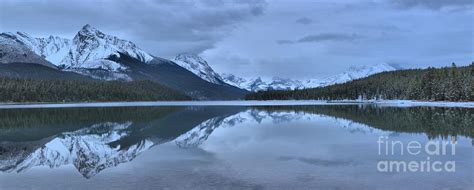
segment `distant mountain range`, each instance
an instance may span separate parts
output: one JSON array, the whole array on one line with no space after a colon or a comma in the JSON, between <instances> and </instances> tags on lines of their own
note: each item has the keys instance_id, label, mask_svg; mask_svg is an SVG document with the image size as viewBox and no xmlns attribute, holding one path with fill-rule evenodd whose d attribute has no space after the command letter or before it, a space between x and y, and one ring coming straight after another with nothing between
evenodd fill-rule
<instances>
[{"instance_id":1,"label":"distant mountain range","mask_svg":"<svg viewBox=\"0 0 474 190\"><path fill-rule=\"evenodd\" d=\"M77 80L76 74L80 74L85 79L130 81L135 80L149 80L180 91L196 99L241 99L248 92L216 80L203 79L197 75L188 67L181 67L172 61L154 56L144 51L133 43L104 33L89 25L85 25L71 40L55 36L50 36L46 38L36 38L22 32L0 34L0 63L5 64L0 72L0 76L30 77L36 68L25 69L25 64L39 65L52 68L71 76ZM41 76L35 75L34 78L50 77L48 72ZM185 57L178 56L176 61L186 61ZM17 69L16 63L22 63L22 69Z\"/></svg>"},{"instance_id":2,"label":"distant mountain range","mask_svg":"<svg viewBox=\"0 0 474 190\"><path fill-rule=\"evenodd\" d=\"M249 78L245 78L226 73L219 74L213 70L206 61L197 55L187 54L179 54L174 60L176 63L192 72L206 81L217 84L221 84L225 83L234 86L250 91L279 90L299 89L320 87L343 83L357 79L363 78L375 74L383 72L398 70L400 67L384 63L374 65L370 66L352 67L347 71L337 75L319 79L314 79L298 80L275 77L271 79L262 79L262 77Z\"/></svg>"},{"instance_id":3,"label":"distant mountain range","mask_svg":"<svg viewBox=\"0 0 474 190\"><path fill-rule=\"evenodd\" d=\"M371 75L383 72L392 71L400 69L399 67L390 65L385 63L381 63L374 65L370 66L352 67L347 71L336 75L324 78L307 79L303 80L297 80L287 79L275 77L271 79L267 80L260 78L261 77L248 79L236 77L228 74L224 75L224 80L228 83L250 91L278 90L289 90L311 88L328 86L336 84L340 84L354 80L367 77Z\"/></svg>"}]
</instances>

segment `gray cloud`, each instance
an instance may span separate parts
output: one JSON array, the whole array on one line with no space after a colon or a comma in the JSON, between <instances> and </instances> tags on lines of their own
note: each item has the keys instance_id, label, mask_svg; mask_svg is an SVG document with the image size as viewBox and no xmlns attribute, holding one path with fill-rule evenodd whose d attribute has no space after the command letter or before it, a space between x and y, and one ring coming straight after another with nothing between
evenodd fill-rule
<instances>
[{"instance_id":1,"label":"gray cloud","mask_svg":"<svg viewBox=\"0 0 474 190\"><path fill-rule=\"evenodd\" d=\"M277 40L277 44L283 45L284 44L292 44L296 42L289 40Z\"/></svg>"},{"instance_id":2,"label":"gray cloud","mask_svg":"<svg viewBox=\"0 0 474 190\"><path fill-rule=\"evenodd\" d=\"M332 41L352 41L354 40L364 38L360 35L354 34L331 33L320 33L322 34L310 35L306 36L299 39L295 41L285 40L277 40L277 44L283 45L285 44L304 43L313 42Z\"/></svg>"},{"instance_id":3,"label":"gray cloud","mask_svg":"<svg viewBox=\"0 0 474 190\"><path fill-rule=\"evenodd\" d=\"M305 17L303 17L298 19L295 21L295 22L299 24L307 25L313 23L313 20L309 18Z\"/></svg>"},{"instance_id":4,"label":"gray cloud","mask_svg":"<svg viewBox=\"0 0 474 190\"><path fill-rule=\"evenodd\" d=\"M349 34L333 33L325 33L321 34L313 35L306 36L298 40L297 42L312 42L331 41L351 41L356 39L360 39L362 37L359 35L353 34L347 35Z\"/></svg>"},{"instance_id":5,"label":"gray cloud","mask_svg":"<svg viewBox=\"0 0 474 190\"><path fill-rule=\"evenodd\" d=\"M263 14L267 3L263 0L200 0L196 1L188 0L173 1L169 0L141 0L137 1L127 0L118 2L110 0L100 1L64 1L60 0L40 1L27 1L5 0L0 3L0 18L2 23L0 27L1 31L24 31L36 35L58 34L70 38L85 24L90 24L99 29L111 34L134 41L148 51L159 56L171 56L181 51L180 44L187 44L181 48L187 51L191 50L195 53L199 53L213 46L241 23L252 18ZM171 46L175 49L165 48Z\"/></svg>"},{"instance_id":6,"label":"gray cloud","mask_svg":"<svg viewBox=\"0 0 474 190\"><path fill-rule=\"evenodd\" d=\"M471 6L474 4L474 0L390 0L391 2L401 8L406 8L421 7L436 10L438 10L445 7L458 7Z\"/></svg>"}]
</instances>

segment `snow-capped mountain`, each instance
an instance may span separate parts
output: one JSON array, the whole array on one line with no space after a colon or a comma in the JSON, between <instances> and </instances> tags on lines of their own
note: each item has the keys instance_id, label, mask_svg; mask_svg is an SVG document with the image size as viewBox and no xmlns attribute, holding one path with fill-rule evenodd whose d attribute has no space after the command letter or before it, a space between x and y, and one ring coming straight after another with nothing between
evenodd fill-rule
<instances>
[{"instance_id":1,"label":"snow-capped mountain","mask_svg":"<svg viewBox=\"0 0 474 190\"><path fill-rule=\"evenodd\" d=\"M302 81L303 86L308 87L318 87L327 86L335 84L339 84L358 79L366 77L375 74L383 72L392 71L399 69L395 66L390 65L386 63L381 63L374 65L370 66L354 67L349 68L349 70L343 73L323 79L311 79Z\"/></svg>"},{"instance_id":2,"label":"snow-capped mountain","mask_svg":"<svg viewBox=\"0 0 474 190\"><path fill-rule=\"evenodd\" d=\"M304 87L300 81L296 80L286 79L275 77L269 80L262 79L261 77L253 78L248 78L248 79L236 76L232 74L225 73L221 74L223 81L231 85L250 91L260 91L273 89L276 90L282 90L299 89Z\"/></svg>"},{"instance_id":3,"label":"snow-capped mountain","mask_svg":"<svg viewBox=\"0 0 474 190\"><path fill-rule=\"evenodd\" d=\"M225 84L222 79L220 75L213 70L204 59L203 59L197 55L185 53L176 56L173 61L180 66L190 71L201 78L209 82L220 85Z\"/></svg>"},{"instance_id":4,"label":"snow-capped mountain","mask_svg":"<svg viewBox=\"0 0 474 190\"><path fill-rule=\"evenodd\" d=\"M232 74L226 73L222 73L221 75L224 81L225 82L231 85L238 87L242 89L245 89L249 91L257 91L262 90L267 86L266 83L264 83L260 77L256 78L248 78L248 79L236 76Z\"/></svg>"},{"instance_id":5,"label":"snow-capped mountain","mask_svg":"<svg viewBox=\"0 0 474 190\"><path fill-rule=\"evenodd\" d=\"M343 83L357 79L363 78L371 75L383 72L397 70L398 68L394 66L384 63L371 66L352 67L347 71L343 73L333 76L325 78L319 79L295 80L290 79L274 78L268 80L264 80L259 77L255 78L246 78L238 77L234 75L230 74L221 74L223 81L234 86L251 91L274 90L281 90L296 89L311 88L320 87Z\"/></svg>"},{"instance_id":6,"label":"snow-capped mountain","mask_svg":"<svg viewBox=\"0 0 474 190\"><path fill-rule=\"evenodd\" d=\"M78 32L72 40L50 35L48 38L36 38L22 32L12 33L4 33L6 34L16 41L20 42L37 54L40 55L53 64L60 67L67 68L86 68L95 69L100 68L115 71L119 69L124 69L124 67L118 63L112 61L104 60L112 56L116 56L120 57L120 53L122 53L146 63L152 60L154 57L142 50L133 43L129 41L120 39L114 36L105 34L93 27L87 24Z\"/></svg>"},{"instance_id":7,"label":"snow-capped mountain","mask_svg":"<svg viewBox=\"0 0 474 190\"><path fill-rule=\"evenodd\" d=\"M83 67L94 66L97 64L88 65L87 63L107 58L112 55L120 57L119 53L122 53L146 63L152 60L154 58L152 56L139 48L133 43L129 41L120 39L114 36L108 35L101 32L95 28L89 25L85 25L76 35L72 40L73 44L72 49L68 52L72 52L63 61L66 65L70 63L72 67Z\"/></svg>"}]
</instances>

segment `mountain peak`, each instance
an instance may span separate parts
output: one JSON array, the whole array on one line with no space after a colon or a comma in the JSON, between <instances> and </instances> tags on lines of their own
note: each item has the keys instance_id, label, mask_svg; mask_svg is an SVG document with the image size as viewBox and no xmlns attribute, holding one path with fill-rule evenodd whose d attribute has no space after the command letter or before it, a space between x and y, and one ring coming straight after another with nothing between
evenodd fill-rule
<instances>
[{"instance_id":1,"label":"mountain peak","mask_svg":"<svg viewBox=\"0 0 474 190\"><path fill-rule=\"evenodd\" d=\"M195 54L189 53L183 53L179 54L175 57L174 62L180 66L194 73L194 74L207 81L216 84L224 84L223 80L222 82L222 77L212 69L204 59L199 56Z\"/></svg>"},{"instance_id":2,"label":"mountain peak","mask_svg":"<svg viewBox=\"0 0 474 190\"><path fill-rule=\"evenodd\" d=\"M196 54L190 53L182 53L178 54L175 58L175 60L179 61L188 62L193 61L193 60L204 64L207 65L208 65L206 61L202 58Z\"/></svg>"},{"instance_id":3,"label":"mountain peak","mask_svg":"<svg viewBox=\"0 0 474 190\"><path fill-rule=\"evenodd\" d=\"M97 31L97 29L89 24L87 24L83 26L81 30L88 31Z\"/></svg>"},{"instance_id":4,"label":"mountain peak","mask_svg":"<svg viewBox=\"0 0 474 190\"><path fill-rule=\"evenodd\" d=\"M78 33L77 36L97 36L102 38L106 35L100 31L96 28L88 24L85 24Z\"/></svg>"}]
</instances>

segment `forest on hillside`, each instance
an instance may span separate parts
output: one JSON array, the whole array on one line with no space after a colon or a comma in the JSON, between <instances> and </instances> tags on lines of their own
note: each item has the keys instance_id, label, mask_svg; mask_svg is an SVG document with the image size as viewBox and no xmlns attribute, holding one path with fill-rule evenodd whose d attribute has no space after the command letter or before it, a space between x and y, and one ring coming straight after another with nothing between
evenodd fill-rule
<instances>
[{"instance_id":1,"label":"forest on hillside","mask_svg":"<svg viewBox=\"0 0 474 190\"><path fill-rule=\"evenodd\" d=\"M48 79L13 78L9 77L0 77L0 102L87 102L110 101L149 101L172 100L188 100L192 99L182 93L159 84L149 81L133 81L129 82L119 81L70 80Z\"/></svg>"},{"instance_id":2,"label":"forest on hillside","mask_svg":"<svg viewBox=\"0 0 474 190\"><path fill-rule=\"evenodd\" d=\"M403 99L433 101L474 101L474 61L471 65L458 68L454 62L451 67L438 68L416 69L402 70L380 73L364 78L345 83L322 87L305 89L264 91L248 94L246 100L310 100L339 100L348 99L352 100L361 99Z\"/></svg>"}]
</instances>

